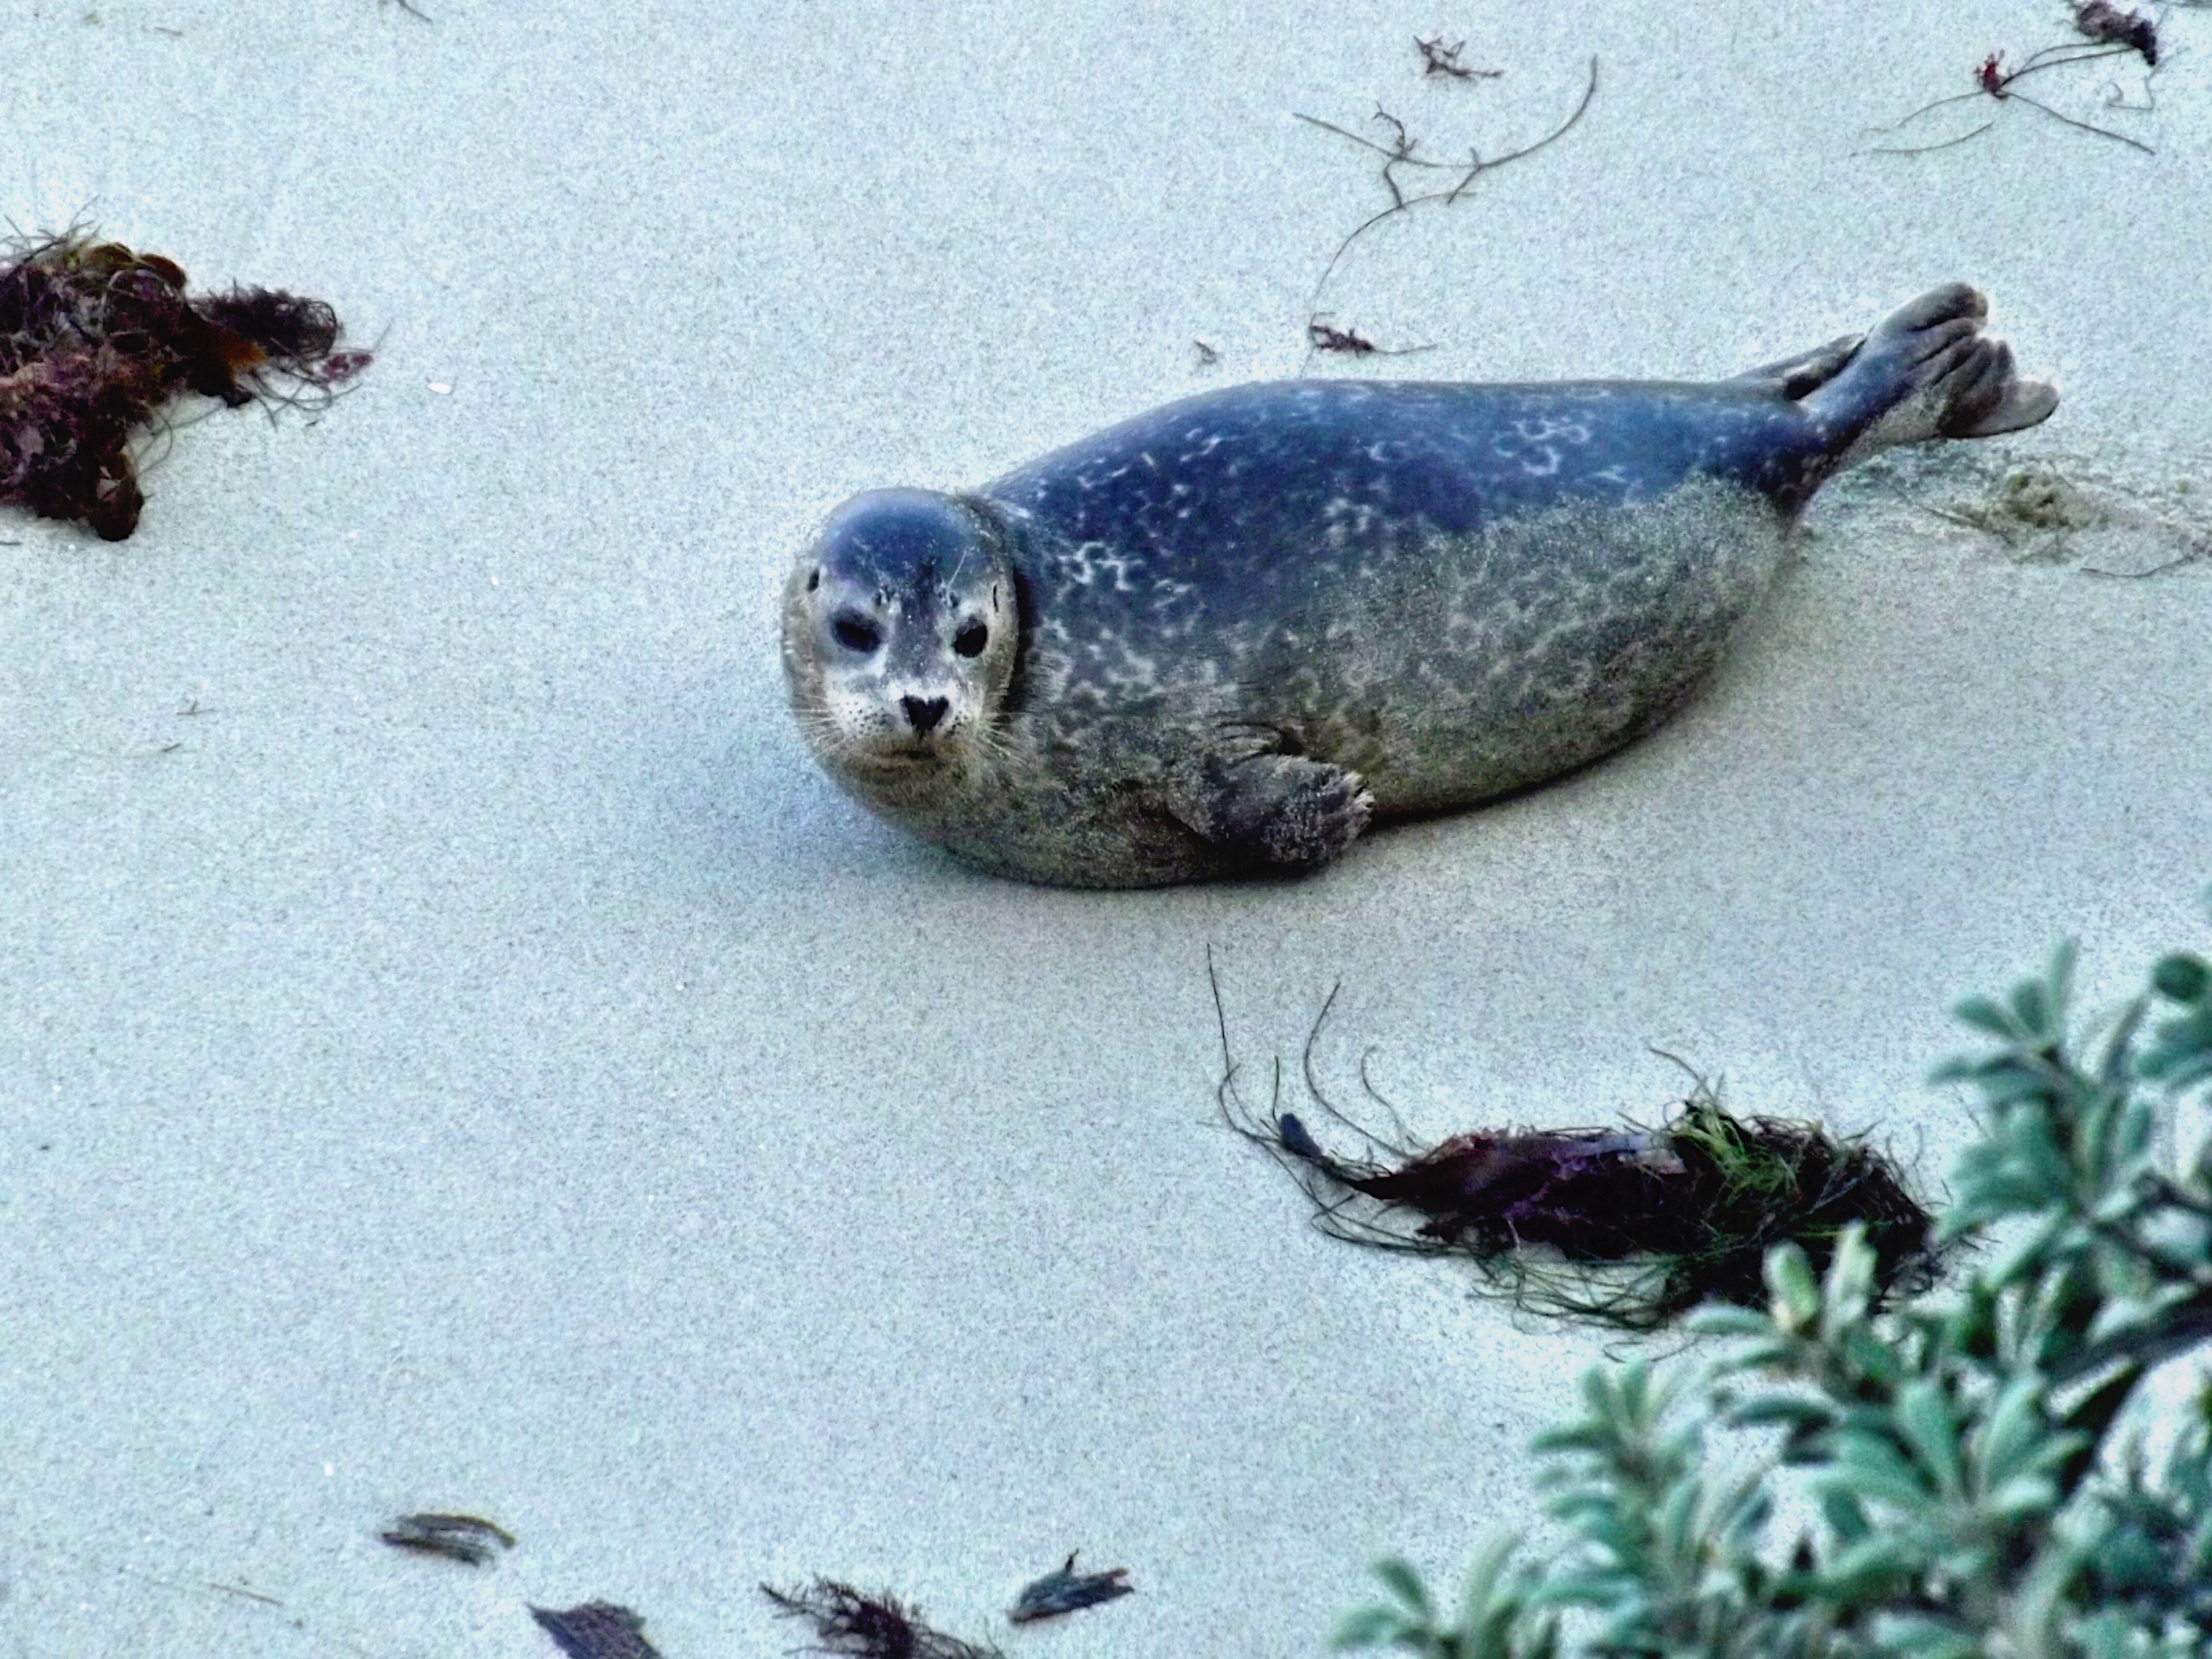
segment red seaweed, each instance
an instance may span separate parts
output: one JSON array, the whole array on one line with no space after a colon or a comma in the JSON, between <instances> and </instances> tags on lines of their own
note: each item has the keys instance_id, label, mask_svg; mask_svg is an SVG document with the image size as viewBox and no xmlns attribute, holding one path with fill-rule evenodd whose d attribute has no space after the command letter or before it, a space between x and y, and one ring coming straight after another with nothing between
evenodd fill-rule
<instances>
[{"instance_id":1,"label":"red seaweed","mask_svg":"<svg viewBox=\"0 0 2212 1659\"><path fill-rule=\"evenodd\" d=\"M129 446L139 431L187 392L216 398L230 407L329 395L368 365L368 352L337 349L342 330L332 308L321 301L258 287L190 295L185 273L173 261L75 232L18 243L0 274L0 503L19 504L42 516L82 522L106 540L124 540L136 529L143 500Z\"/></svg>"}]
</instances>

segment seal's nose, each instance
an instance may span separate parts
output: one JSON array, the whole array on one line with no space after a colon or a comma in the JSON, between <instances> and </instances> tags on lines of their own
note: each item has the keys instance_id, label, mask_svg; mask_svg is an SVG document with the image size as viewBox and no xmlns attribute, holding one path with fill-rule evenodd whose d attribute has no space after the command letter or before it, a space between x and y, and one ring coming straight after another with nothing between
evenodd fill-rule
<instances>
[{"instance_id":1,"label":"seal's nose","mask_svg":"<svg viewBox=\"0 0 2212 1659\"><path fill-rule=\"evenodd\" d=\"M944 697L924 699L908 696L901 697L901 704L909 723L918 735L926 734L936 726L948 711L949 701Z\"/></svg>"}]
</instances>

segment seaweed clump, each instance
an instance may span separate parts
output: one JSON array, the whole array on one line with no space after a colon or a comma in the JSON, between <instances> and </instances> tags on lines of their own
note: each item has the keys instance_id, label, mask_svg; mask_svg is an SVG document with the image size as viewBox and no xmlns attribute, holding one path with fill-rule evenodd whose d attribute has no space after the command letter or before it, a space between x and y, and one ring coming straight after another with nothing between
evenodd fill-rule
<instances>
[{"instance_id":1,"label":"seaweed clump","mask_svg":"<svg viewBox=\"0 0 2212 1659\"><path fill-rule=\"evenodd\" d=\"M1990 1240L1953 1285L1881 1314L1873 1305L1874 1254L1858 1229L1838 1240L1825 1276L1790 1244L1769 1255L1764 1306L1705 1308L1688 1324L1708 1345L1686 1364L1605 1358L1583 1373L1576 1413L1534 1438L1533 1485L1553 1524L1530 1543L1496 1534L1479 1549L1453 1613L1401 1557L1376 1564L1388 1598L1346 1617L1331 1646L1462 1659L2203 1659L2212 1651L2212 1392L2203 1374L2212 1322L2212 1158L2198 1141L2212 1078L2212 959L2180 951L2154 961L2142 990L2094 1027L2071 1017L2075 951L2069 943L2006 995L1970 997L1953 1012L1989 1046L1938 1067L1929 1081L1968 1089L1978 1133L1955 1160L1938 1238Z\"/></svg>"},{"instance_id":2,"label":"seaweed clump","mask_svg":"<svg viewBox=\"0 0 2212 1659\"><path fill-rule=\"evenodd\" d=\"M0 271L0 502L20 504L43 516L83 522L106 540L124 540L136 527L144 500L128 447L136 433L185 393L198 393L235 408L256 400L297 401L303 392L327 395L368 366L370 353L339 348L342 325L328 304L277 290L248 287L200 295L187 295L185 273L172 260L74 232L17 244Z\"/></svg>"},{"instance_id":3,"label":"seaweed clump","mask_svg":"<svg viewBox=\"0 0 2212 1659\"><path fill-rule=\"evenodd\" d=\"M1704 1302L1765 1305L1764 1258L1775 1245L1795 1243L1820 1273L1848 1227L1859 1226L1874 1256L1876 1297L1923 1290L1937 1275L1930 1213L1913 1195L1893 1158L1862 1139L1838 1139L1814 1122L1732 1115L1705 1078L1661 1126L1484 1131L1458 1134L1425 1150L1376 1138L1330 1103L1314 1074L1311 1049L1329 1008L1326 1003L1306 1045L1305 1081L1318 1106L1387 1157L1340 1158L1323 1149L1298 1115L1271 1107L1263 1118L1242 1106L1224 1037L1220 1102L1231 1127L1298 1176L1315 1206L1314 1224L1329 1237L1374 1249L1468 1258L1488 1289L1527 1310L1642 1333L1657 1330Z\"/></svg>"},{"instance_id":4,"label":"seaweed clump","mask_svg":"<svg viewBox=\"0 0 2212 1659\"><path fill-rule=\"evenodd\" d=\"M763 1583L759 1588L781 1616L804 1619L813 1626L819 1645L808 1651L829 1655L854 1656L856 1659L1004 1659L997 1647L978 1646L935 1630L923 1622L919 1608L908 1608L889 1595L868 1595L843 1582L817 1577L811 1585L781 1592Z\"/></svg>"}]
</instances>

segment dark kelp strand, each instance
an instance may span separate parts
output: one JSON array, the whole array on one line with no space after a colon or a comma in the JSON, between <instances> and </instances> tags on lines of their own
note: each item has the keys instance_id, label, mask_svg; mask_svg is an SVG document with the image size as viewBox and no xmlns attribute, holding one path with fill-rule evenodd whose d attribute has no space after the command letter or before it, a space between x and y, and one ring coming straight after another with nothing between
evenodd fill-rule
<instances>
[{"instance_id":1,"label":"dark kelp strand","mask_svg":"<svg viewBox=\"0 0 2212 1659\"><path fill-rule=\"evenodd\" d=\"M918 1608L908 1608L887 1594L866 1595L840 1581L817 1577L810 1585L782 1592L763 1583L759 1588L781 1616L804 1620L812 1626L817 1644L806 1651L866 1659L1005 1659L1000 1650L992 1646L977 1646L928 1627Z\"/></svg>"},{"instance_id":2,"label":"dark kelp strand","mask_svg":"<svg viewBox=\"0 0 2212 1659\"><path fill-rule=\"evenodd\" d=\"M1021 1624L1056 1617L1132 1594L1133 1587L1126 1583L1129 1570L1121 1567L1097 1573L1079 1574L1073 1570L1079 1552L1070 1553L1060 1569L1036 1579L1023 1588L1007 1616L1011 1622Z\"/></svg>"},{"instance_id":3,"label":"dark kelp strand","mask_svg":"<svg viewBox=\"0 0 2212 1659\"><path fill-rule=\"evenodd\" d=\"M499 1550L514 1548L516 1540L513 1534L495 1522L474 1516L441 1512L420 1512L399 1516L379 1534L381 1541L394 1547L443 1557L473 1567L490 1562Z\"/></svg>"},{"instance_id":4,"label":"dark kelp strand","mask_svg":"<svg viewBox=\"0 0 2212 1659\"><path fill-rule=\"evenodd\" d=\"M1228 1124L1297 1176L1313 1203L1313 1224L1328 1237L1373 1249L1464 1257L1479 1270L1482 1287L1529 1311L1644 1333L1665 1326L1704 1301L1765 1304L1764 1257L1773 1245L1795 1243L1820 1273L1848 1226L1862 1227L1875 1255L1879 1293L1909 1292L1932 1282L1937 1267L1929 1216L1888 1155L1862 1140L1836 1138L1812 1121L1732 1115L1707 1081L1692 1071L1692 1090L1662 1124L1549 1129L1520 1127L1462 1133L1429 1147L1381 1139L1331 1102L1316 1073L1312 1055L1334 992L1309 1035L1303 1071L1319 1112L1361 1137L1367 1150L1355 1156L1331 1153L1298 1114L1281 1109L1279 1067L1268 1110L1258 1114L1242 1100L1215 983L1224 1068L1216 1095ZM1362 1085L1380 1109L1389 1105L1367 1083Z\"/></svg>"},{"instance_id":5,"label":"dark kelp strand","mask_svg":"<svg viewBox=\"0 0 2212 1659\"><path fill-rule=\"evenodd\" d=\"M568 1659L660 1659L659 1654L643 1637L644 1619L627 1607L607 1602L595 1601L562 1610L531 1607L532 1616Z\"/></svg>"}]
</instances>

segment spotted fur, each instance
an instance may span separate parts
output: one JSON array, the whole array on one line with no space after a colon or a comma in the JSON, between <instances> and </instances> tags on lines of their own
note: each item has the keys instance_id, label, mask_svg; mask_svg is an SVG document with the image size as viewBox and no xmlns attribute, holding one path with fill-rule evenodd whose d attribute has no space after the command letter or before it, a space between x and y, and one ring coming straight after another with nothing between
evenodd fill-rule
<instances>
[{"instance_id":1,"label":"spotted fur","mask_svg":"<svg viewBox=\"0 0 2212 1659\"><path fill-rule=\"evenodd\" d=\"M835 513L793 572L784 607L783 657L802 731L825 770L871 809L982 867L1035 881L1125 887L1319 866L1340 854L1374 817L1463 806L1560 775L1629 741L1667 717L1710 671L1771 582L1791 524L1814 491L1838 468L1890 444L2010 431L2047 417L2057 394L2014 374L2009 350L1980 334L1982 297L1958 284L1921 297L1874 330L1719 384L1592 382L1503 386L1316 380L1249 385L1176 403L1040 459L969 496L870 491Z\"/></svg>"}]
</instances>

